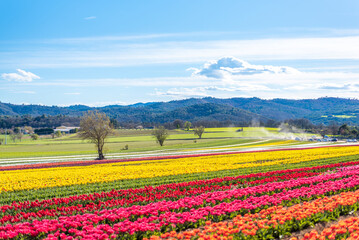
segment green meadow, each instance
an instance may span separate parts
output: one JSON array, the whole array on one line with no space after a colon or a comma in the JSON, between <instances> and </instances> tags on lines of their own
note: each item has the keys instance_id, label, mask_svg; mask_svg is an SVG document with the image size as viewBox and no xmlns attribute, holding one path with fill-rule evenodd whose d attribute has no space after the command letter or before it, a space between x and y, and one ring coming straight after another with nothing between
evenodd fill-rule
<instances>
[{"instance_id":1,"label":"green meadow","mask_svg":"<svg viewBox=\"0 0 359 240\"><path fill-rule=\"evenodd\" d=\"M262 144L272 144L276 143L280 144L285 139L289 139L295 137L309 137L312 135L304 134L288 134L282 133L276 128L264 128L246 127L241 131L237 131L242 128L207 128L201 139L194 135L192 130L187 131L183 130L170 130L168 139L165 141L165 145L161 147L157 144L149 129L138 130L130 129L124 129L116 130L114 135L108 138L106 145L107 153L125 153L151 151L178 151L188 149L197 149L213 147L229 147L244 144L247 146L257 146L259 141L265 139L269 140ZM17 140L14 143L8 136L7 141L7 145L0 145L0 158L17 158L36 157L59 156L81 155L92 154L96 154L94 144L80 139L76 134L72 134L52 139L51 136L42 136L37 140L33 140L28 136L24 136L21 142ZM125 145L129 147L125 151Z\"/></svg>"}]
</instances>

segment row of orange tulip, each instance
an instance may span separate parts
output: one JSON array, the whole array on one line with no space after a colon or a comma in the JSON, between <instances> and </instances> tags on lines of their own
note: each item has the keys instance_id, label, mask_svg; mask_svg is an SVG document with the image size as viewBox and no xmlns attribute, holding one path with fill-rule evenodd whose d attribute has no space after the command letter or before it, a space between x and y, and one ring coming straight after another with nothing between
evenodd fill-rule
<instances>
[{"instance_id":1,"label":"row of orange tulip","mask_svg":"<svg viewBox=\"0 0 359 240\"><path fill-rule=\"evenodd\" d=\"M352 211L356 210L359 205L359 190L354 192L347 192L331 197L320 198L311 202L306 202L286 208L282 206L277 206L262 210L258 213L252 214L247 214L243 216L239 215L235 217L232 221L227 221L215 223L208 221L203 229L196 229L178 233L174 231L157 236L152 236L150 240L165 239L193 239L206 240L219 239L223 240L232 239L275 239L281 236L290 235L292 231L297 231L321 221L331 221L338 218L341 214L347 214ZM325 238L305 238L305 240L310 239L336 239L329 235ZM358 222L353 222L348 228L352 226L359 230ZM342 227L339 228L333 227L338 230L335 234L343 233ZM313 233L306 236L318 236ZM297 240L295 237L290 240ZM329 233L328 231L321 234Z\"/></svg>"},{"instance_id":2,"label":"row of orange tulip","mask_svg":"<svg viewBox=\"0 0 359 240\"><path fill-rule=\"evenodd\" d=\"M320 234L315 230L311 231L310 233L306 233L302 239L300 240L325 240L340 239L355 240L359 239L359 218L357 217L352 217L344 220L340 221L336 224L331 225L330 227L323 230ZM297 240L297 238L292 238L293 240Z\"/></svg>"}]
</instances>

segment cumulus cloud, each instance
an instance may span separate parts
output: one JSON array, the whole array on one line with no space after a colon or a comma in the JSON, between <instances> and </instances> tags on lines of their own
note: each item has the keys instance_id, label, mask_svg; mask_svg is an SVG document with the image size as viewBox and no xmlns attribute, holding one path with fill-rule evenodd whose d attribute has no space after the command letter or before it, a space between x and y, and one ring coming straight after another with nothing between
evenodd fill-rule
<instances>
[{"instance_id":1,"label":"cumulus cloud","mask_svg":"<svg viewBox=\"0 0 359 240\"><path fill-rule=\"evenodd\" d=\"M9 81L22 82L31 82L35 79L40 79L40 77L30 72L27 72L23 70L19 69L16 69L17 73L4 73L0 76L4 79Z\"/></svg>"},{"instance_id":2,"label":"cumulus cloud","mask_svg":"<svg viewBox=\"0 0 359 240\"><path fill-rule=\"evenodd\" d=\"M260 65L255 65L251 64L246 61L233 57L222 57L220 59L206 63L201 69L195 68L191 68L188 70L194 70L193 74L198 76L198 75L207 77L212 78L218 78L216 79L227 78L236 75L244 75L269 74L290 74L299 73L299 71L294 68L290 67L282 66Z\"/></svg>"}]
</instances>

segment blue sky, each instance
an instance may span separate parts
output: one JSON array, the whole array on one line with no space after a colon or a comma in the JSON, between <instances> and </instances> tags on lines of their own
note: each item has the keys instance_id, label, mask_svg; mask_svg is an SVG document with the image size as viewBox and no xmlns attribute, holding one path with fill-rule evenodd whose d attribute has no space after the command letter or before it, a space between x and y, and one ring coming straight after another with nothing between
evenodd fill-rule
<instances>
[{"instance_id":1,"label":"blue sky","mask_svg":"<svg viewBox=\"0 0 359 240\"><path fill-rule=\"evenodd\" d=\"M359 93L359 1L304 0L298 1L265 0L237 1L114 1L64 0L60 1L32 0L0 0L0 102L53 105L84 104L94 106L113 104L130 104L138 102L165 101L184 98L209 96L222 98L237 97L286 98L314 98L330 96L357 98Z\"/></svg>"}]
</instances>

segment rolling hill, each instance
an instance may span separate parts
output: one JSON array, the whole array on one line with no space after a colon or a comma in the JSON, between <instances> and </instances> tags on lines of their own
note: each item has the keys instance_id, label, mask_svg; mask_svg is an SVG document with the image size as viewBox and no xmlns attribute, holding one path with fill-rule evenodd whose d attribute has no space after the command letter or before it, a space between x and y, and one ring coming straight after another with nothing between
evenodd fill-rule
<instances>
[{"instance_id":1,"label":"rolling hill","mask_svg":"<svg viewBox=\"0 0 359 240\"><path fill-rule=\"evenodd\" d=\"M268 100L257 98L239 98L221 99L208 97L206 98L194 98L165 102L139 103L127 106L113 105L102 107L90 107L83 105L77 105L66 107L34 105L19 105L7 103L0 103L0 115L5 116L16 116L29 115L33 116L48 115L55 115L80 116L85 112L89 110L97 110L103 112L120 121L127 122L131 121L138 122L156 122L161 123L173 121L177 119L192 121L231 121L238 122L256 120L261 121L274 120L279 121L290 119L306 118L315 123L322 123L327 124L332 121L340 123L346 122L352 124L359 125L359 100L355 99L337 98L328 97L326 98L293 100L289 99L274 99Z\"/></svg>"}]
</instances>

